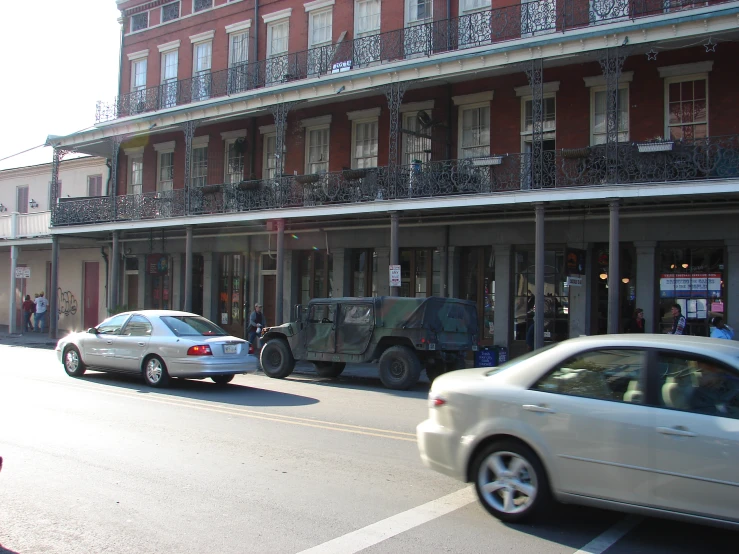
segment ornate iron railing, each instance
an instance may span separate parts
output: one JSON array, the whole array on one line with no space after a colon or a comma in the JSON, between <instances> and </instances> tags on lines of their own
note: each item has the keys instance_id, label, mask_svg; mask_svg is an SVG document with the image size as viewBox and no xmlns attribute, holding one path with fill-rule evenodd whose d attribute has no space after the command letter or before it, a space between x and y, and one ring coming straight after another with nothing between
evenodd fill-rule
<instances>
[{"instance_id":1,"label":"ornate iron railing","mask_svg":"<svg viewBox=\"0 0 739 554\"><path fill-rule=\"evenodd\" d=\"M244 181L236 184L213 184L191 189L189 193L189 214L186 208L186 192L183 188L167 192L119 196L64 200L55 207L54 226L136 220L144 220L195 215L231 213L265 210L466 195L486 195L513 191L626 184L642 184L739 178L739 135L670 143L658 146L662 151L644 152L644 147L634 143L620 143L617 148L617 172L609 162L605 145L543 152L541 164L533 164L531 153L505 154L479 158L420 163L403 166L345 170L317 175L285 176L276 179Z\"/></svg>"},{"instance_id":2,"label":"ornate iron railing","mask_svg":"<svg viewBox=\"0 0 739 554\"><path fill-rule=\"evenodd\" d=\"M114 103L97 102L96 123L239 93L258 88L335 73L340 73L379 64L420 57L550 33L661 14L674 11L704 7L707 3L690 0L536 0L412 26L258 61L218 71L202 73L196 76L121 95ZM708 0L709 5L734 0Z\"/></svg>"}]
</instances>

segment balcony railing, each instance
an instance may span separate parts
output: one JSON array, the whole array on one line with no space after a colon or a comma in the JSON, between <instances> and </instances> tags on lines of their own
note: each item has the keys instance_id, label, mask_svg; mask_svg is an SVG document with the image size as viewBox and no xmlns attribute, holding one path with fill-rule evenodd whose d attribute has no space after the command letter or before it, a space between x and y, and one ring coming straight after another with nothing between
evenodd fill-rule
<instances>
[{"instance_id":1,"label":"balcony railing","mask_svg":"<svg viewBox=\"0 0 739 554\"><path fill-rule=\"evenodd\" d=\"M0 216L0 238L8 239L38 237L42 236L49 235L50 219L50 211L39 212L24 214L16 213Z\"/></svg>"},{"instance_id":2,"label":"balcony railing","mask_svg":"<svg viewBox=\"0 0 739 554\"><path fill-rule=\"evenodd\" d=\"M156 219L189 215L220 214L265 210L469 195L488 195L512 191L627 184L646 184L739 178L739 134L648 146L626 143L619 144L617 151L606 152L606 145L543 152L541 160L535 160L530 153L495 155L483 158L442 161L405 166L353 169L316 175L284 176L271 180L242 181L236 184L212 184L188 190L178 189L169 192L66 200L57 204L54 216L54 226L121 221Z\"/></svg>"},{"instance_id":3,"label":"balcony railing","mask_svg":"<svg viewBox=\"0 0 739 554\"><path fill-rule=\"evenodd\" d=\"M350 71L375 65L470 48L551 33L633 19L681 10L698 8L735 0L711 0L698 2L691 0L536 0L515 5L467 14L457 18L440 20L294 53L282 55L214 72L204 72L192 77L121 95L112 103L97 102L96 123L225 96L293 81Z\"/></svg>"}]
</instances>

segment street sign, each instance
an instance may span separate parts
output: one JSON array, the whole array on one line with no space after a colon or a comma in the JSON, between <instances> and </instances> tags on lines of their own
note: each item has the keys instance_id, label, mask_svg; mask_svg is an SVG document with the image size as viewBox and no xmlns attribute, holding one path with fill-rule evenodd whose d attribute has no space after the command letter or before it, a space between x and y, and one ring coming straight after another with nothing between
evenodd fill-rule
<instances>
[{"instance_id":1,"label":"street sign","mask_svg":"<svg viewBox=\"0 0 739 554\"><path fill-rule=\"evenodd\" d=\"M15 274L15 278L20 279L29 279L31 276L31 268L29 267L16 267Z\"/></svg>"},{"instance_id":2,"label":"street sign","mask_svg":"<svg viewBox=\"0 0 739 554\"><path fill-rule=\"evenodd\" d=\"M401 287L401 265L389 265L390 277L390 287Z\"/></svg>"},{"instance_id":3,"label":"street sign","mask_svg":"<svg viewBox=\"0 0 739 554\"><path fill-rule=\"evenodd\" d=\"M575 276L576 275L571 275L567 277L567 282L568 286L572 287L577 286L582 286L583 282L583 278L579 275Z\"/></svg>"}]
</instances>

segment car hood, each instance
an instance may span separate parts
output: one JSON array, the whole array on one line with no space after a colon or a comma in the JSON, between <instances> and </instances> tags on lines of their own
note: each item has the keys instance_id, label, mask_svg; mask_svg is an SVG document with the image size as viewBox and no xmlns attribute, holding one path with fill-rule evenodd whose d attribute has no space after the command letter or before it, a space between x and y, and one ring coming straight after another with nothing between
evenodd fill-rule
<instances>
[{"instance_id":1,"label":"car hood","mask_svg":"<svg viewBox=\"0 0 739 554\"><path fill-rule=\"evenodd\" d=\"M280 325L268 327L267 326L264 330L265 333L270 332L277 332L285 335L286 336L291 336L294 334L295 326L293 323L288 322Z\"/></svg>"},{"instance_id":2,"label":"car hood","mask_svg":"<svg viewBox=\"0 0 739 554\"><path fill-rule=\"evenodd\" d=\"M478 368L474 368L458 370L446 373L436 378L433 382L432 390L443 389L455 389L464 387L470 384L475 384L490 378L486 374L493 368L489 367L482 367Z\"/></svg>"}]
</instances>

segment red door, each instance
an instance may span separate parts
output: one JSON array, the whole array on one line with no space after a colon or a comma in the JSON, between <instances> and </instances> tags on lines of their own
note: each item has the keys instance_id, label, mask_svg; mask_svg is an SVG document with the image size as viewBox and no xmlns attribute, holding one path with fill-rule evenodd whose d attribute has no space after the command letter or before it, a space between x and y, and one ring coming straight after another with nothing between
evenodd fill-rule
<instances>
[{"instance_id":1,"label":"red door","mask_svg":"<svg viewBox=\"0 0 739 554\"><path fill-rule=\"evenodd\" d=\"M84 262L84 296L83 325L86 330L99 324L99 262Z\"/></svg>"}]
</instances>

